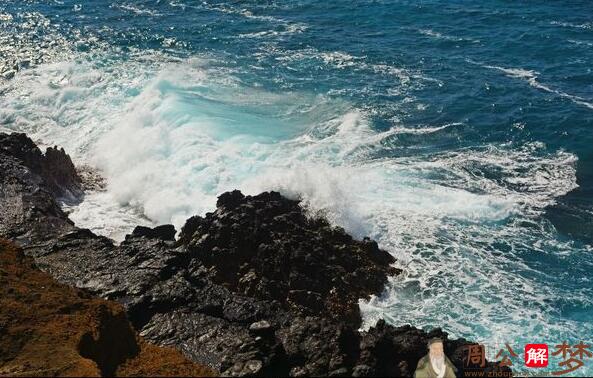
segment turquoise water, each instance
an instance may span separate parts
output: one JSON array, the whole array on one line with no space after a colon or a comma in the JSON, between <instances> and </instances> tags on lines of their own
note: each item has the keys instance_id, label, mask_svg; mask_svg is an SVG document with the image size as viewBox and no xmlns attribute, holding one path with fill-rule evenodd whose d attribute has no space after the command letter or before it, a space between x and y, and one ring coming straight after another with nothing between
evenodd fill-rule
<instances>
[{"instance_id":1,"label":"turquoise water","mask_svg":"<svg viewBox=\"0 0 593 378\"><path fill-rule=\"evenodd\" d=\"M0 2L0 72L20 68L9 81L0 79L0 128L28 132L42 142L64 146L78 162L100 168L108 183L107 191L90 194L82 204L71 209L73 219L79 224L118 239L136 224L173 223L179 227L188 216L212 210L219 193L234 188L250 193L273 189L302 199L311 213L322 213L357 236L370 235L399 259L404 275L394 278L381 296L361 303L368 325L381 317L394 324L410 323L422 327L441 326L453 335L476 339L495 346L508 342L520 351L525 342L593 341L592 283L593 199L593 7L589 1L530 2L408 1L127 1L36 1ZM587 365L578 372L593 372Z\"/></svg>"}]
</instances>

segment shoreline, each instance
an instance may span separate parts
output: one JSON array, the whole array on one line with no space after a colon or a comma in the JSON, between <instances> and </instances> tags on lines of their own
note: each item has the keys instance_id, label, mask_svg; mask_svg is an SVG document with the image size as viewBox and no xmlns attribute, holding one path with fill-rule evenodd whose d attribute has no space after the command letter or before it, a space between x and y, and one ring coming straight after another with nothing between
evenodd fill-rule
<instances>
[{"instance_id":1,"label":"shoreline","mask_svg":"<svg viewBox=\"0 0 593 378\"><path fill-rule=\"evenodd\" d=\"M432 337L442 337L458 370L476 369L463 363L463 349L472 343L465 340L449 340L446 333L439 329L426 332L410 326L394 327L381 321L366 331L360 332L361 316L357 300L382 291L389 275L399 273L392 267L393 257L368 238L359 241L321 218L309 219L296 201L289 200L274 191L246 197L238 191L224 193L219 197L216 210L205 215L190 217L176 239L174 226L138 227L119 245L86 229L79 229L59 207L56 198L82 187L82 182L70 159L63 150L44 154L24 134L0 135L0 156L6 176L0 183L7 189L1 204L6 215L0 222L0 235L20 244L42 270L51 274L57 281L78 287L101 297L122 303L134 327L142 336L157 344L175 346L192 361L207 365L224 375L351 375L355 376L384 375L411 376L417 362L426 352L426 341ZM494 363L487 363L487 371L508 371ZM7 180L17 180L20 184L10 187ZM22 207L8 206L20 202Z\"/></svg>"}]
</instances>

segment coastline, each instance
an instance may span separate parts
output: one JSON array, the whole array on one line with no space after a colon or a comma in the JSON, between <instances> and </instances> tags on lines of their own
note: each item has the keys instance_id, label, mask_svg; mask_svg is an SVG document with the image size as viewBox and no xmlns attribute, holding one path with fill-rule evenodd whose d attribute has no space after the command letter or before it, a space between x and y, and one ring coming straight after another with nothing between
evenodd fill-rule
<instances>
[{"instance_id":1,"label":"coastline","mask_svg":"<svg viewBox=\"0 0 593 378\"><path fill-rule=\"evenodd\" d=\"M359 332L361 321L357 299L380 293L389 276L399 272L391 266L394 258L369 239L355 240L343 230L329 225L324 219L308 219L298 203L273 192L247 197L237 191L221 194L214 212L188 219L177 238L174 226L138 227L119 245L88 230L78 228L60 208L56 199L68 195L82 195L82 181L64 150L51 149L45 155L23 134L2 134L0 138L0 162L6 175L2 178L3 196L0 202L4 215L0 221L0 235L19 244L38 266L57 280L122 304L134 328L149 341L178 348L189 360L207 365L225 376L264 375L342 375L365 376L388 375L411 376L418 361L426 352L426 341L433 337L442 337L453 362L460 371L477 369L463 362L463 350L470 342L463 340L449 340L446 333L439 329L426 332L410 326L394 327L382 321L367 331ZM487 371L509 372L495 363L487 363Z\"/></svg>"},{"instance_id":2,"label":"coastline","mask_svg":"<svg viewBox=\"0 0 593 378\"><path fill-rule=\"evenodd\" d=\"M0 376L214 376L210 369L191 362L173 348L159 347L147 342L134 331L126 316L122 306L114 302L96 298L81 290L57 283L51 276L38 270L30 257L24 256L22 250L10 243L0 239Z\"/></svg>"}]
</instances>

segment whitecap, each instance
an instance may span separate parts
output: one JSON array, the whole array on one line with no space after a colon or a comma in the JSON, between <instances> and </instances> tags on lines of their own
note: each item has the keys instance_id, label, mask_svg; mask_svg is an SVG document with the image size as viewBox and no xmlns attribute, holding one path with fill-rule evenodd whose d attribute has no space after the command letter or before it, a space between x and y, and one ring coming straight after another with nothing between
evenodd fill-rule
<instances>
[{"instance_id":1,"label":"whitecap","mask_svg":"<svg viewBox=\"0 0 593 378\"><path fill-rule=\"evenodd\" d=\"M111 6L136 14L137 15L161 16L163 15L154 10L149 9L131 4L127 3L125 3L119 4L115 3Z\"/></svg>"},{"instance_id":2,"label":"whitecap","mask_svg":"<svg viewBox=\"0 0 593 378\"><path fill-rule=\"evenodd\" d=\"M593 47L593 42L582 41L580 40L568 39L568 42L578 45L583 45L591 47Z\"/></svg>"},{"instance_id":3,"label":"whitecap","mask_svg":"<svg viewBox=\"0 0 593 378\"><path fill-rule=\"evenodd\" d=\"M71 215L82 225L119 240L137 224L174 223L178 228L189 216L212 211L219 193L238 188L248 195L271 189L300 200L311 216L322 214L357 237L371 236L396 257L405 274L391 279L383 295L361 302L366 326L382 316L396 324L412 323L422 327L441 325L454 336L470 336L509 341L518 333L536 334L537 327L547 326L545 337L564 334L573 338L584 330L579 323L559 320L547 299L559 295L572 299L590 298L587 288L576 294L550 283L540 287L526 276L547 274L534 270L522 257L525 252L566 255L582 252L570 243L559 241L554 229L540 215L560 197L576 187L576 156L564 151L548 151L542 143L491 145L407 154L397 154L408 147L395 142L386 147L381 143L391 137L417 135L428 140L467 126L456 123L441 125L403 125L395 122L389 130L375 131L366 112L346 101L302 92L272 92L245 86L211 56L183 60L146 52L127 61L112 60L67 62L38 66L19 75L11 86L12 95L0 98L0 121L10 129L29 132L33 137L64 146L79 162L93 163L107 179L107 191L91 194ZM333 53L325 56L329 64L364 63L360 56ZM528 70L511 70L504 73L525 81L538 75ZM535 319L534 324L526 324L525 319Z\"/></svg>"},{"instance_id":4,"label":"whitecap","mask_svg":"<svg viewBox=\"0 0 593 378\"><path fill-rule=\"evenodd\" d=\"M485 68L495 69L503 72L512 78L522 79L528 82L530 86L559 96L570 100L575 103L586 107L593 110L593 101L579 96L569 94L565 92L552 88L547 85L541 83L537 80L539 73L533 70L528 70L520 68L506 68L498 66L484 65Z\"/></svg>"},{"instance_id":5,"label":"whitecap","mask_svg":"<svg viewBox=\"0 0 593 378\"><path fill-rule=\"evenodd\" d=\"M588 22L579 24L575 23L558 21L551 21L550 24L552 25L570 28L583 29L588 30L593 29L593 23Z\"/></svg>"},{"instance_id":6,"label":"whitecap","mask_svg":"<svg viewBox=\"0 0 593 378\"><path fill-rule=\"evenodd\" d=\"M417 32L423 35L437 39L460 42L463 41L467 41L478 42L476 41L464 38L448 35L443 34L439 32L435 31L431 29L418 29Z\"/></svg>"}]
</instances>

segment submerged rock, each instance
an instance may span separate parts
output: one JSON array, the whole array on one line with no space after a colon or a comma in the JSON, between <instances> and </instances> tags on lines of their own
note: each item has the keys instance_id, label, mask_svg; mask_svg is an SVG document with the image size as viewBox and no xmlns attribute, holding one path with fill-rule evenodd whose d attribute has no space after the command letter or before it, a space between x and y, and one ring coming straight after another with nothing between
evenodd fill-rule
<instances>
[{"instance_id":1,"label":"submerged rock","mask_svg":"<svg viewBox=\"0 0 593 378\"><path fill-rule=\"evenodd\" d=\"M0 234L18 241L41 268L60 281L122 303L133 326L149 341L178 348L193 361L207 365L227 376L262 375L300 376L319 375L350 375L363 376L386 375L411 376L419 359L426 353L426 341L433 335L444 337L453 362L462 368L462 356L457 350L467 343L463 340L451 341L439 330L428 333L409 326L396 328L381 322L366 332L358 332L361 321L358 299L381 293L389 276L400 272L392 267L393 257L369 239L355 240L342 229L333 227L324 219L307 217L299 203L272 191L246 197L238 190L220 195L215 212L189 218L174 242L175 229L171 225L154 228L138 227L118 246L106 238L75 227L57 205L52 177L43 177L47 169L32 168L42 157L39 151L32 160L19 158L20 150L35 151L34 145L24 136L0 135L0 163L4 173L0 180L0 209L11 216L0 219ZM54 179L54 183L65 185L71 176L59 173ZM489 369L498 369L497 365L489 364Z\"/></svg>"}]
</instances>

